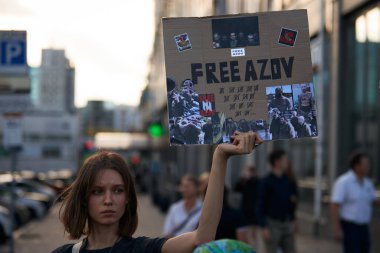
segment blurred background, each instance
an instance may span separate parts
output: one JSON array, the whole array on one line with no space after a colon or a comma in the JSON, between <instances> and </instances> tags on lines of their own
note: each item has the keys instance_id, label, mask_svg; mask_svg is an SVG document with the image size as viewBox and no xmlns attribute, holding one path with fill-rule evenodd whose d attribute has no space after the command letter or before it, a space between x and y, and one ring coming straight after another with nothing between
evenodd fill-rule
<instances>
[{"instance_id":1,"label":"blurred background","mask_svg":"<svg viewBox=\"0 0 380 253\"><path fill-rule=\"evenodd\" d=\"M134 170L141 195L141 207L155 205L160 212L144 214L147 220L162 215L178 197L177 186L182 175L189 173L197 176L211 167L212 146L191 146L169 147L166 83L161 18L217 15L298 9L307 9L308 13L314 81L316 89L318 112L319 138L269 142L264 144L252 155L237 157L230 161L225 185L233 190L245 165L255 165L258 175L264 175L269 169L267 154L275 148L282 148L287 151L297 178L300 191L298 214L303 243L310 245L327 245L326 249L335 252L328 207L332 185L336 177L347 170L349 153L360 148L369 154L371 163L369 177L380 190L380 0L192 0L96 1L0 0L0 43L1 47L0 84L0 192L0 207L4 207L4 217L10 216L9 210L13 211L19 232L15 240L16 252L30 252L24 250L33 247L51 250L65 241L53 204L54 198L72 179L83 160L100 148L115 150L124 155ZM380 213L377 209L370 227L373 239L380 231ZM10 199L12 183L11 170L16 171L16 204L12 207ZM0 238L9 237L9 226L0 220ZM57 226L56 233L51 241L40 235L53 227ZM159 236L161 229L145 229L139 230L146 235ZM232 191L229 201L237 206L242 196ZM380 242L373 241L373 252L380 252ZM6 243L1 250L8 252ZM35 232L31 227L41 229Z\"/></svg>"}]
</instances>

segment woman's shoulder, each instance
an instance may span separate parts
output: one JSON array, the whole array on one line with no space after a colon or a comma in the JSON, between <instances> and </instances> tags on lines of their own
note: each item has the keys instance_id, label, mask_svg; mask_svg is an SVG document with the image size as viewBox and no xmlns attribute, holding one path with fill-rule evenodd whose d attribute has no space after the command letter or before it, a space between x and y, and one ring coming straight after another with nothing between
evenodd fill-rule
<instances>
[{"instance_id":1,"label":"woman's shoulder","mask_svg":"<svg viewBox=\"0 0 380 253\"><path fill-rule=\"evenodd\" d=\"M59 247L52 251L51 253L71 253L72 251L73 245L75 244L66 244L64 245Z\"/></svg>"},{"instance_id":2,"label":"woman's shoulder","mask_svg":"<svg viewBox=\"0 0 380 253\"><path fill-rule=\"evenodd\" d=\"M165 238L155 237L157 238L144 237L146 236L140 236L142 237L137 237L132 239L133 243L134 243L136 247L144 251L142 252L161 252L161 249L167 239Z\"/></svg>"}]
</instances>

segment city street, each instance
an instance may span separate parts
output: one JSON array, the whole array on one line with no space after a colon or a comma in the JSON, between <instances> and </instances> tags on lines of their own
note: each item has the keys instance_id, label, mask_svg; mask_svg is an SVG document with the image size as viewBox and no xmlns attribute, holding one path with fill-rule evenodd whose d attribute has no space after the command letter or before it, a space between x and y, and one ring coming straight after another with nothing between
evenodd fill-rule
<instances>
[{"instance_id":1,"label":"city street","mask_svg":"<svg viewBox=\"0 0 380 253\"><path fill-rule=\"evenodd\" d=\"M15 244L15 252L19 253L42 252L50 252L58 246L70 242L69 240L64 237L63 227L58 220L59 206L56 206L51 209L50 214L41 220L32 222L25 227L17 231L15 234L16 239ZM141 236L141 235L153 237L161 236L161 231L164 221L164 215L156 208L152 205L149 197L139 195L139 226L135 235L136 236ZM299 253L335 253L339 252L340 248L339 244L328 240L319 240L299 234L297 240ZM3 253L9 252L8 246L2 246L0 252Z\"/></svg>"}]
</instances>

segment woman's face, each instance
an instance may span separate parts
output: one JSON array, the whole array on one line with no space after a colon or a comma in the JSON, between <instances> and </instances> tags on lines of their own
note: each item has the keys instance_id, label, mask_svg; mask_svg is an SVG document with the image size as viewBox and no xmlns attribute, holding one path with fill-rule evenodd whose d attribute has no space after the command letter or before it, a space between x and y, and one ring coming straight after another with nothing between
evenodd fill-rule
<instances>
[{"instance_id":1,"label":"woman's face","mask_svg":"<svg viewBox=\"0 0 380 253\"><path fill-rule=\"evenodd\" d=\"M111 225L118 224L125 211L126 206L127 202L127 195L125 186L121 176L117 171L110 169L106 169L99 172L90 194L88 201L89 215L93 224L106 225Z\"/></svg>"}]
</instances>

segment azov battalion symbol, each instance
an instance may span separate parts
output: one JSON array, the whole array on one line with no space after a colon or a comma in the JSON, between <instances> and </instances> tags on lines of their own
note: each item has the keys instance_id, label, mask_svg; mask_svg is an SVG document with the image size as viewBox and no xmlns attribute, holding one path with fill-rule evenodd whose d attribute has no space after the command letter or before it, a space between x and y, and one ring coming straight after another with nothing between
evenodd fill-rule
<instances>
[{"instance_id":1,"label":"azov battalion symbol","mask_svg":"<svg viewBox=\"0 0 380 253\"><path fill-rule=\"evenodd\" d=\"M204 95L199 95L199 104L200 114L205 117L210 117L214 115L216 113L215 108L215 101L214 94L202 94Z\"/></svg>"}]
</instances>

